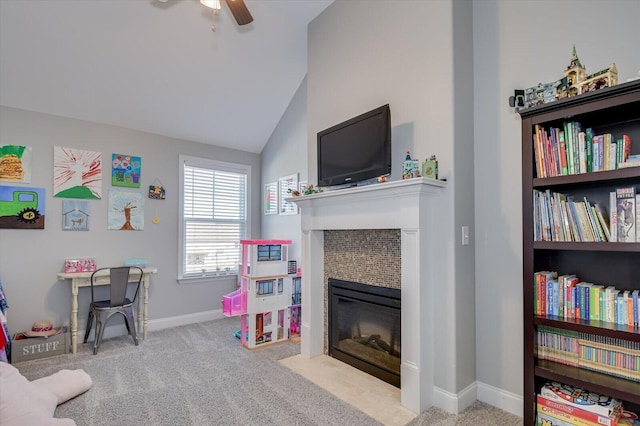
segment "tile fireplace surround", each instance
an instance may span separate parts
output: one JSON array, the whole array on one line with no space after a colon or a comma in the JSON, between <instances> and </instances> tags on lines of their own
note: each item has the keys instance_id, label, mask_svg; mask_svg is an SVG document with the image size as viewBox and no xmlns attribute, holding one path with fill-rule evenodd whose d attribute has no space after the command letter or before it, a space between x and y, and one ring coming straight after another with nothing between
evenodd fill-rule
<instances>
[{"instance_id":1,"label":"tile fireplace surround","mask_svg":"<svg viewBox=\"0 0 640 426\"><path fill-rule=\"evenodd\" d=\"M433 406L434 370L434 328L435 282L440 275L437 258L438 242L447 237L447 230L442 228L444 209L443 194L447 186L446 182L423 178L413 179L331 191L289 199L301 207L303 288L301 338L301 357L310 358L323 354L325 330L324 305L325 294L324 271L324 230L385 229L399 229L401 234L401 295L402 311L401 404L417 414Z\"/></svg>"}]
</instances>

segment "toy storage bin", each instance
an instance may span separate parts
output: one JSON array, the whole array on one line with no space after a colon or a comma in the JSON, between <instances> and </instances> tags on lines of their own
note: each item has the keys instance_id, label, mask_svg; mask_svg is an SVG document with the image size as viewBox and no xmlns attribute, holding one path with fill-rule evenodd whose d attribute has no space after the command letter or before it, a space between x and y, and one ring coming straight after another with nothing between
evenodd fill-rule
<instances>
[{"instance_id":1,"label":"toy storage bin","mask_svg":"<svg viewBox=\"0 0 640 426\"><path fill-rule=\"evenodd\" d=\"M247 313L247 293L239 289L235 291L226 295L222 297L223 314L228 317L245 314Z\"/></svg>"}]
</instances>

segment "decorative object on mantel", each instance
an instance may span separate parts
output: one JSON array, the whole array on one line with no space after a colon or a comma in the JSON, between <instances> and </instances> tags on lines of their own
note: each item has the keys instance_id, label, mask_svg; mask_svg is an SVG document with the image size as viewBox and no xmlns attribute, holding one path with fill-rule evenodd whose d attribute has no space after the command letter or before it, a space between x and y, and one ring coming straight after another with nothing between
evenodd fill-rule
<instances>
[{"instance_id":1,"label":"decorative object on mantel","mask_svg":"<svg viewBox=\"0 0 640 426\"><path fill-rule=\"evenodd\" d=\"M438 162L435 155L431 155L430 158L426 159L422 164L422 176L428 178L434 179L438 179Z\"/></svg>"},{"instance_id":2,"label":"decorative object on mantel","mask_svg":"<svg viewBox=\"0 0 640 426\"><path fill-rule=\"evenodd\" d=\"M289 194L290 193L292 197L299 197L305 195L310 195L323 192L322 188L318 187L316 187L312 184L308 184L304 181L304 186L302 185L300 186L300 190L289 190Z\"/></svg>"},{"instance_id":3,"label":"decorative object on mantel","mask_svg":"<svg viewBox=\"0 0 640 426\"><path fill-rule=\"evenodd\" d=\"M534 87L523 90L514 90L514 96L509 98L509 105L517 110L547 103L564 98L578 95L607 87L611 87L618 84L618 75L615 63L612 63L610 66L590 75L586 75L586 69L579 60L574 44L571 60L565 71L565 76L557 81L545 84L541 83Z\"/></svg>"},{"instance_id":4,"label":"decorative object on mantel","mask_svg":"<svg viewBox=\"0 0 640 426\"><path fill-rule=\"evenodd\" d=\"M421 175L420 168L420 164L419 160L415 160L411 158L410 151L407 150L405 160L403 163L403 172L402 179L404 180L422 176Z\"/></svg>"},{"instance_id":5,"label":"decorative object on mantel","mask_svg":"<svg viewBox=\"0 0 640 426\"><path fill-rule=\"evenodd\" d=\"M380 183L388 182L387 181L387 177L385 176L381 176L377 178L377 182Z\"/></svg>"}]
</instances>

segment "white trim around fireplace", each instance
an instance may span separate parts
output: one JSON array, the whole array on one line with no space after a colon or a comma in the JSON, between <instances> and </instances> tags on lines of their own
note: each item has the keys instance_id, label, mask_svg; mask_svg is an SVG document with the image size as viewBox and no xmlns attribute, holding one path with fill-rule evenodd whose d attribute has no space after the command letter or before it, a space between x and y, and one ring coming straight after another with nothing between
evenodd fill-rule
<instances>
[{"instance_id":1,"label":"white trim around fireplace","mask_svg":"<svg viewBox=\"0 0 640 426\"><path fill-rule=\"evenodd\" d=\"M302 294L301 357L309 358L324 354L324 230L379 229L401 229L402 352L401 373L401 404L415 413L419 413L434 405L434 369L439 367L435 365L435 329L434 306L436 302L436 283L446 274L437 260L438 242L446 238L446 230L441 226L446 209L441 198L447 182L423 178L389 182L367 186L331 191L289 199L300 206L302 230Z\"/></svg>"}]
</instances>

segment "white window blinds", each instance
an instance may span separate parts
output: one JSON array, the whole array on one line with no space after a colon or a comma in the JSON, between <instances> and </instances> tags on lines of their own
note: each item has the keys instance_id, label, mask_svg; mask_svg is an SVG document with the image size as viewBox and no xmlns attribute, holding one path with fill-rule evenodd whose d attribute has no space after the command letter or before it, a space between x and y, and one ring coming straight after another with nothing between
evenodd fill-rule
<instances>
[{"instance_id":1,"label":"white window blinds","mask_svg":"<svg viewBox=\"0 0 640 426\"><path fill-rule=\"evenodd\" d=\"M183 239L182 276L186 278L192 276L211 275L228 272L237 272L240 261L240 240L245 238L247 229L247 172L242 170L228 170L217 163L205 164L201 161L195 166L186 161L183 165L183 227L182 231Z\"/></svg>"}]
</instances>

